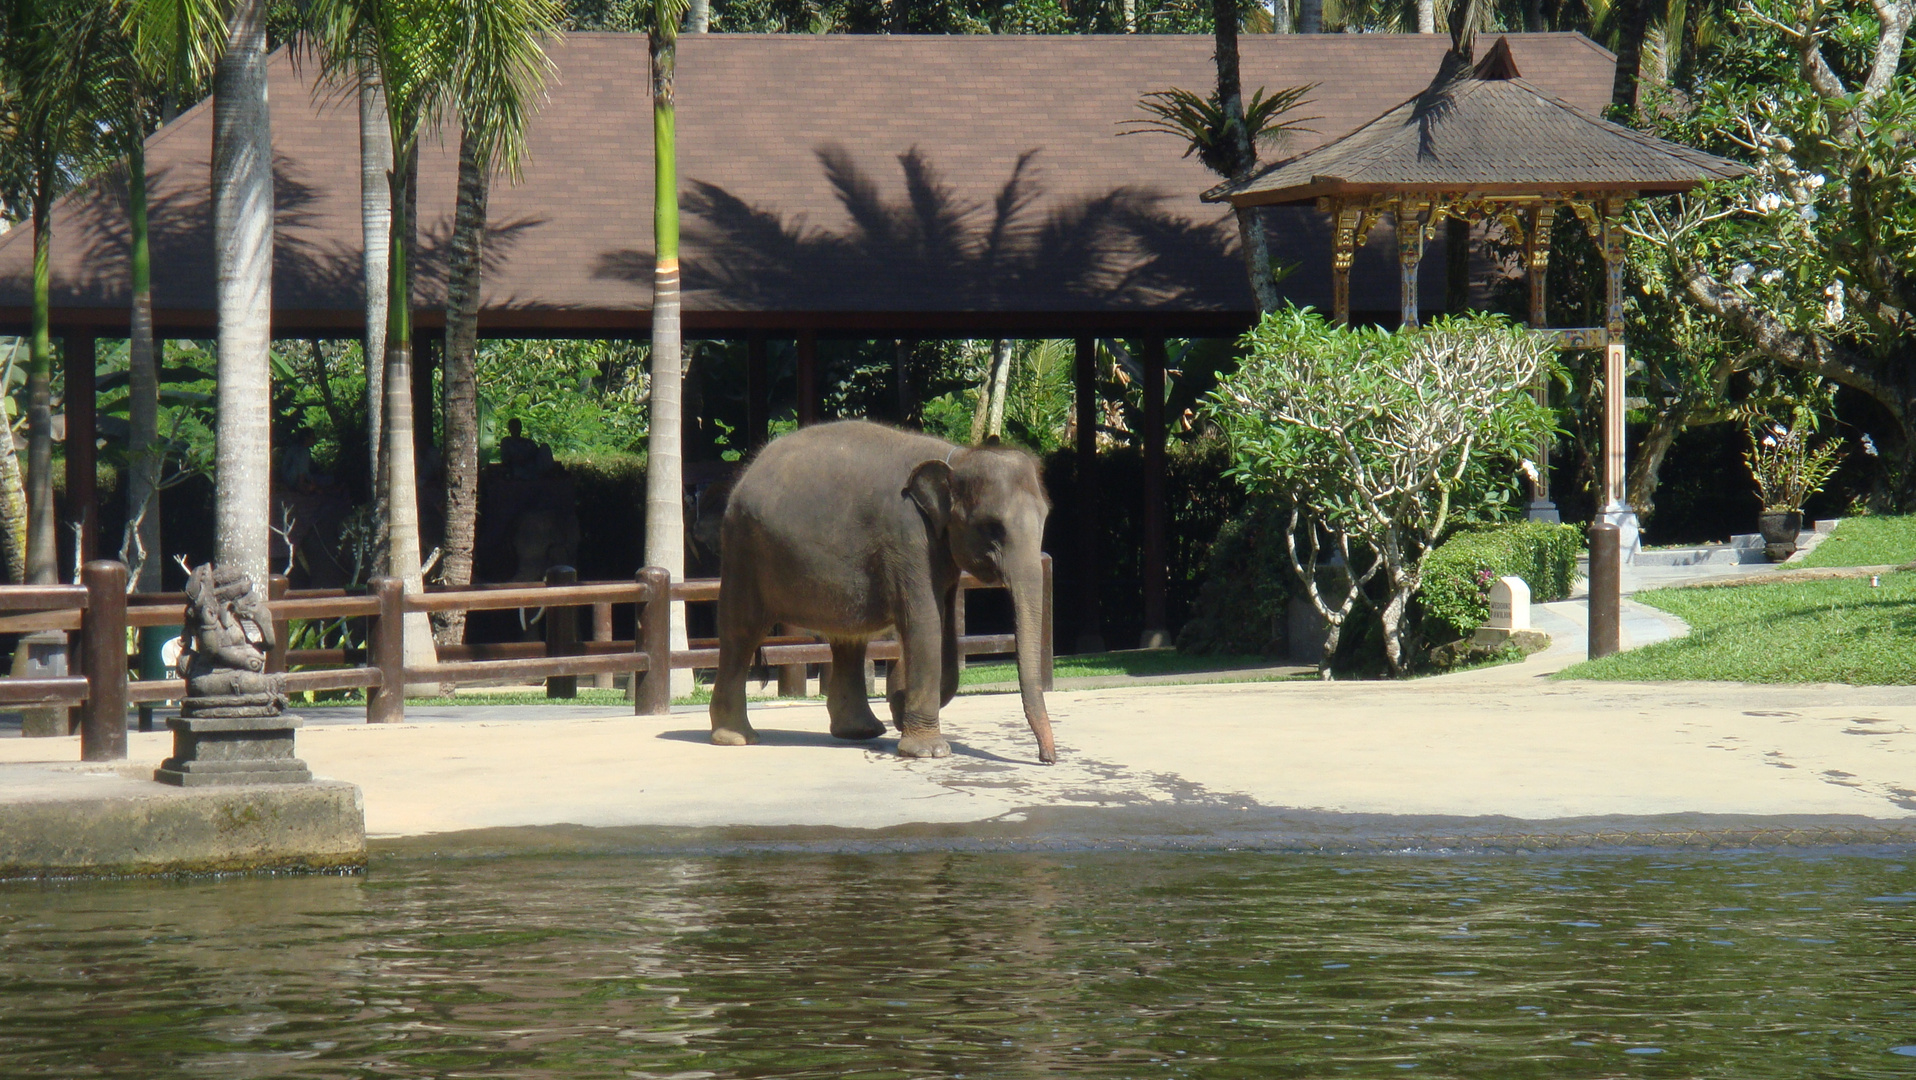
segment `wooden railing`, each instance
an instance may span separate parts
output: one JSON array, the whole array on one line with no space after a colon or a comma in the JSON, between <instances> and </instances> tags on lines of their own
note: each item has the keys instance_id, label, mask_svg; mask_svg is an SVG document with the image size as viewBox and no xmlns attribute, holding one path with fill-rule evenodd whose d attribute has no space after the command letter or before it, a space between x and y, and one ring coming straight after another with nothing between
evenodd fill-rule
<instances>
[{"instance_id":1,"label":"wooden railing","mask_svg":"<svg viewBox=\"0 0 1916 1080\"><path fill-rule=\"evenodd\" d=\"M578 677L628 673L636 715L661 715L670 711L669 671L717 667L717 641L693 638L683 650L670 649L669 603L710 603L719 598L716 578L670 583L666 570L647 567L633 581L578 583L563 569L548 575L547 583L478 586L405 595L399 579L377 578L366 591L328 590L288 591L278 576L270 584L268 608L276 626L267 670L284 672L287 692L366 689L368 723L401 722L407 685L467 685L544 678L549 697L572 698ZM179 625L185 600L181 594L126 594L127 568L105 559L85 564L80 585L0 586L0 633L67 631L81 674L60 678L0 680L0 706L78 707L83 761L125 758L128 705L178 700L185 688L182 679L128 680L127 629ZM436 646L434 664L409 668L405 662L405 616L411 613L544 608L545 641ZM831 664L831 645L811 635L786 635L766 639L755 657L756 665L779 668L780 694L803 695L808 664ZM362 619L366 648L288 649L288 631L293 620ZM957 615L959 657L1014 652L1015 634L967 635L962 592L994 587L962 574ZM1053 669L1052 564L1048 554L1043 563L1043 609L1040 646L1043 686L1050 690ZM611 640L611 607L636 605L636 639ZM897 640L875 640L867 648L869 659L890 661L900 656ZM577 610L593 611L593 641L578 640Z\"/></svg>"}]
</instances>

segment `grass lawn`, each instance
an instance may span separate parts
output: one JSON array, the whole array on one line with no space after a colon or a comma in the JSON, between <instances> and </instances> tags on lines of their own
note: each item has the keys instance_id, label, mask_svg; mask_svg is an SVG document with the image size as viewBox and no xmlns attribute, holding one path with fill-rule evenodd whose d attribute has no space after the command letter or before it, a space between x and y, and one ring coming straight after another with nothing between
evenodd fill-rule
<instances>
[{"instance_id":1,"label":"grass lawn","mask_svg":"<svg viewBox=\"0 0 1916 1080\"><path fill-rule=\"evenodd\" d=\"M1111 676L1146 676L1225 671L1276 666L1280 662L1268 657L1245 655L1220 655L1200 656L1165 650L1134 650L1082 655L1058 656L1054 658L1054 677L1058 679ZM1018 676L1014 662L969 664L961 676L961 686L1015 682Z\"/></svg>"},{"instance_id":2,"label":"grass lawn","mask_svg":"<svg viewBox=\"0 0 1916 1080\"><path fill-rule=\"evenodd\" d=\"M1836 567L1902 564L1916 561L1916 515L1898 516L1865 516L1844 519L1837 529L1804 558L1802 565L1813 567Z\"/></svg>"},{"instance_id":3,"label":"grass lawn","mask_svg":"<svg viewBox=\"0 0 1916 1080\"><path fill-rule=\"evenodd\" d=\"M1648 681L1701 680L1776 683L1841 683L1861 685L1905 685L1916 683L1916 572L1883 574L1880 587L1872 588L1868 578L1773 584L1657 590L1636 594L1636 600L1678 616L1692 627L1691 635L1574 666L1559 674L1558 678Z\"/></svg>"}]
</instances>

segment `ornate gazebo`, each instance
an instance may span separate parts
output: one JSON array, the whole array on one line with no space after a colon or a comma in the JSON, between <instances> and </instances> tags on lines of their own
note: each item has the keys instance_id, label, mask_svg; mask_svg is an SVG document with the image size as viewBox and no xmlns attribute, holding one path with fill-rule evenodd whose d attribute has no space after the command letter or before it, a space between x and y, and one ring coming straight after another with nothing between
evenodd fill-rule
<instances>
[{"instance_id":1,"label":"ornate gazebo","mask_svg":"<svg viewBox=\"0 0 1916 1080\"><path fill-rule=\"evenodd\" d=\"M1631 199L1685 192L1703 183L1745 175L1746 166L1599 119L1521 78L1508 42L1500 38L1481 62L1470 64L1467 40L1450 57L1431 87L1341 138L1206 193L1205 198L1239 207L1313 205L1332 220L1333 313L1340 323L1350 320L1350 268L1374 224L1391 214L1399 246L1401 326L1419 325L1418 276L1426 239L1442 221L1497 222L1524 247L1531 327L1556 335L1561 347L1605 349L1602 518L1623 527L1625 559L1635 549L1635 515L1625 502L1624 403L1625 352L1621 284L1626 247L1622 216ZM1552 228L1567 213L1583 224L1599 247L1606 266L1606 317L1604 326L1547 329L1544 300ZM1539 485L1532 515L1555 517L1544 480Z\"/></svg>"}]
</instances>

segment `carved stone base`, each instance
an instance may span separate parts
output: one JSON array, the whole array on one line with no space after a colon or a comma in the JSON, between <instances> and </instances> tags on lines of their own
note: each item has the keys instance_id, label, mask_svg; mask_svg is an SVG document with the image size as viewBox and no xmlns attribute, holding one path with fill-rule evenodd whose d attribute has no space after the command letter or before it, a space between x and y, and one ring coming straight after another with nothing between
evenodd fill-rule
<instances>
[{"instance_id":1,"label":"carved stone base","mask_svg":"<svg viewBox=\"0 0 1916 1080\"><path fill-rule=\"evenodd\" d=\"M299 717L284 714L270 717L197 716L168 719L168 726L175 734L174 753L155 770L155 781L189 787L217 785L272 783L303 783L313 779L305 763L294 756L294 730L302 724Z\"/></svg>"}]
</instances>

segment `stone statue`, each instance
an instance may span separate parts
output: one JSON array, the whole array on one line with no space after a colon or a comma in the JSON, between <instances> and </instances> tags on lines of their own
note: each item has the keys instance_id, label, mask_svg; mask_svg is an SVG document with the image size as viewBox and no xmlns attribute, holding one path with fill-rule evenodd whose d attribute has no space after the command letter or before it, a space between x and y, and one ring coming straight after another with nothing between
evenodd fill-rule
<instances>
[{"instance_id":1,"label":"stone statue","mask_svg":"<svg viewBox=\"0 0 1916 1080\"><path fill-rule=\"evenodd\" d=\"M266 652L274 647L272 620L264 598L244 573L207 564L192 570L185 589L187 600L178 672L187 682L187 694L181 705L182 717L267 717L279 715L287 704L283 675L266 673Z\"/></svg>"},{"instance_id":2,"label":"stone statue","mask_svg":"<svg viewBox=\"0 0 1916 1080\"><path fill-rule=\"evenodd\" d=\"M182 786L303 783L311 779L310 769L294 755L294 734L302 720L285 712L284 674L266 672L267 652L274 647L272 616L264 597L243 573L208 564L191 570L185 591L187 599L178 672L187 684L180 715L166 722L175 735L173 756L164 760L154 774L156 781Z\"/></svg>"}]
</instances>

